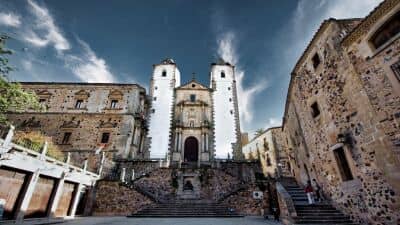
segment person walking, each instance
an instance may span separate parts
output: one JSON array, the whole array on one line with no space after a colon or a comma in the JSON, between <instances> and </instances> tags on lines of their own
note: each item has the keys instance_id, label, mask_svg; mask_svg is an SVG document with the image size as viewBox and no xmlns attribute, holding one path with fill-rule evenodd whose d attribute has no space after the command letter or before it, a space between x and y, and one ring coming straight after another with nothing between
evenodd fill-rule
<instances>
[{"instance_id":1,"label":"person walking","mask_svg":"<svg viewBox=\"0 0 400 225\"><path fill-rule=\"evenodd\" d=\"M316 201L320 202L322 201L321 188L319 184L317 183L316 179L313 179L314 187L315 187L315 191Z\"/></svg>"},{"instance_id":2,"label":"person walking","mask_svg":"<svg viewBox=\"0 0 400 225\"><path fill-rule=\"evenodd\" d=\"M310 205L314 204L313 193L314 191L310 180L307 181L307 187L306 185L305 190L308 200L308 201Z\"/></svg>"}]
</instances>

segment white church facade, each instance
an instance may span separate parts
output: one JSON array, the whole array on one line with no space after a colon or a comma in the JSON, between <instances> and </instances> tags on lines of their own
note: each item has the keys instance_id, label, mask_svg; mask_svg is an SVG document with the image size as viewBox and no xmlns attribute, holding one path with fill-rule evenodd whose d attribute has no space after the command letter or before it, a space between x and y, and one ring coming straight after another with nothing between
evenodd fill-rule
<instances>
[{"instance_id":1,"label":"white church facade","mask_svg":"<svg viewBox=\"0 0 400 225\"><path fill-rule=\"evenodd\" d=\"M149 130L147 138L147 144L151 159L167 159L171 164L190 163L199 165L208 164L215 159L224 159L229 158L241 159L240 126L234 66L221 60L217 63L211 64L209 88L193 79L181 86L179 69L172 59L165 59L160 64L154 65L150 88Z\"/></svg>"}]
</instances>

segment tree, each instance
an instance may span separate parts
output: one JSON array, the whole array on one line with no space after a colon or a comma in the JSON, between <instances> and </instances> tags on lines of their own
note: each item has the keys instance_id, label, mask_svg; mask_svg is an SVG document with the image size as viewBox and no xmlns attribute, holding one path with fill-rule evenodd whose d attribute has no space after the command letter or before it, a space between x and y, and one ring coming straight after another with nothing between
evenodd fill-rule
<instances>
[{"instance_id":1,"label":"tree","mask_svg":"<svg viewBox=\"0 0 400 225\"><path fill-rule=\"evenodd\" d=\"M263 134L264 133L264 129L260 128L261 129L257 129L255 132L255 136L257 137Z\"/></svg>"},{"instance_id":2,"label":"tree","mask_svg":"<svg viewBox=\"0 0 400 225\"><path fill-rule=\"evenodd\" d=\"M4 35L0 35L0 124L8 123L5 115L8 111L21 112L30 109L40 110L42 108L35 93L31 92L24 91L18 83L10 82L8 78L9 73L14 69L8 65L8 58L5 56L12 54L12 52L5 48L5 43L9 36Z\"/></svg>"}]
</instances>

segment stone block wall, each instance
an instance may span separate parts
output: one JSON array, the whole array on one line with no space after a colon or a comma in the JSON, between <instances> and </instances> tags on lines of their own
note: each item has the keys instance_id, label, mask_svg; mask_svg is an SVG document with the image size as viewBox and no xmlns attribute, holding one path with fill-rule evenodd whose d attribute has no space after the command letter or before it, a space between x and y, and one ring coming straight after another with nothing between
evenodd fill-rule
<instances>
[{"instance_id":1,"label":"stone block wall","mask_svg":"<svg viewBox=\"0 0 400 225\"><path fill-rule=\"evenodd\" d=\"M147 197L134 190L122 185L118 182L112 181L99 181L96 188L96 195L94 207L93 211L93 215L98 216L124 216L129 215L147 207L154 203Z\"/></svg>"},{"instance_id":2,"label":"stone block wall","mask_svg":"<svg viewBox=\"0 0 400 225\"><path fill-rule=\"evenodd\" d=\"M286 137L282 131L282 127L275 127L268 129L258 136L254 138L247 144L243 147L243 151L245 159L250 160L257 160L260 162L264 176L269 177L290 176L290 168L288 168L288 159L286 155L287 147Z\"/></svg>"},{"instance_id":3,"label":"stone block wall","mask_svg":"<svg viewBox=\"0 0 400 225\"><path fill-rule=\"evenodd\" d=\"M400 50L400 41L394 41L383 51L370 58L366 56L362 38L349 47L342 45L342 39L354 26L355 21L347 20L331 20L323 23L293 71L286 107L284 123L284 129L289 147L288 154L292 171L298 181L303 184L312 179L316 179L321 186L326 196L340 209L361 224L398 224L400 217L399 211L400 207L400 164L398 154L397 140L400 130L396 116L400 108L399 96L389 77L393 75L388 69L390 60L398 58ZM345 159L348 165L350 176L343 174L343 159L339 159L335 152L339 149L343 149ZM319 57L319 65L313 67L313 58L317 53ZM315 102L318 107L318 113L312 108ZM389 0L380 7L387 7ZM378 8L374 13L378 13L382 9ZM364 25L354 29L362 29Z\"/></svg>"},{"instance_id":4,"label":"stone block wall","mask_svg":"<svg viewBox=\"0 0 400 225\"><path fill-rule=\"evenodd\" d=\"M239 214L247 215L248 216L255 215L259 216L260 215L264 215L264 211L268 212L269 206L268 191L263 191L263 198L259 199L253 198L253 192L261 190L253 183L249 188L240 191L230 196L222 202L224 204L235 209Z\"/></svg>"},{"instance_id":5,"label":"stone block wall","mask_svg":"<svg viewBox=\"0 0 400 225\"><path fill-rule=\"evenodd\" d=\"M145 99L145 89L135 84L99 84L77 83L56 83L22 82L22 88L36 93L45 110L38 111L29 110L22 113L9 113L7 117L17 130L28 131L39 131L52 138L54 143L63 151L72 153L71 161L77 165L82 166L84 160L89 158L89 169L93 171L97 169L102 154L93 154L101 145L103 133L110 133L109 139L102 150L106 153L107 162L105 166L112 166L112 158L137 158L142 159L148 157L143 145L145 135L147 103ZM70 133L70 137L65 139L65 133Z\"/></svg>"}]
</instances>

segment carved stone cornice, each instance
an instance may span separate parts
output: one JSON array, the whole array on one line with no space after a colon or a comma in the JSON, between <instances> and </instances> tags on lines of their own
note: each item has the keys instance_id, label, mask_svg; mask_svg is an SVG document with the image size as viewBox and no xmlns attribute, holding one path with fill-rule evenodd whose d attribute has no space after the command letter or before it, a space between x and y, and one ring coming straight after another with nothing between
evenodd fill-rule
<instances>
[{"instance_id":1,"label":"carved stone cornice","mask_svg":"<svg viewBox=\"0 0 400 225\"><path fill-rule=\"evenodd\" d=\"M372 11L369 15L365 17L359 25L355 27L351 33L350 33L343 39L342 44L343 46L348 47L353 43L358 40L361 36L366 34L376 22L384 16L396 6L399 4L399 0L386 0L383 2Z\"/></svg>"}]
</instances>

